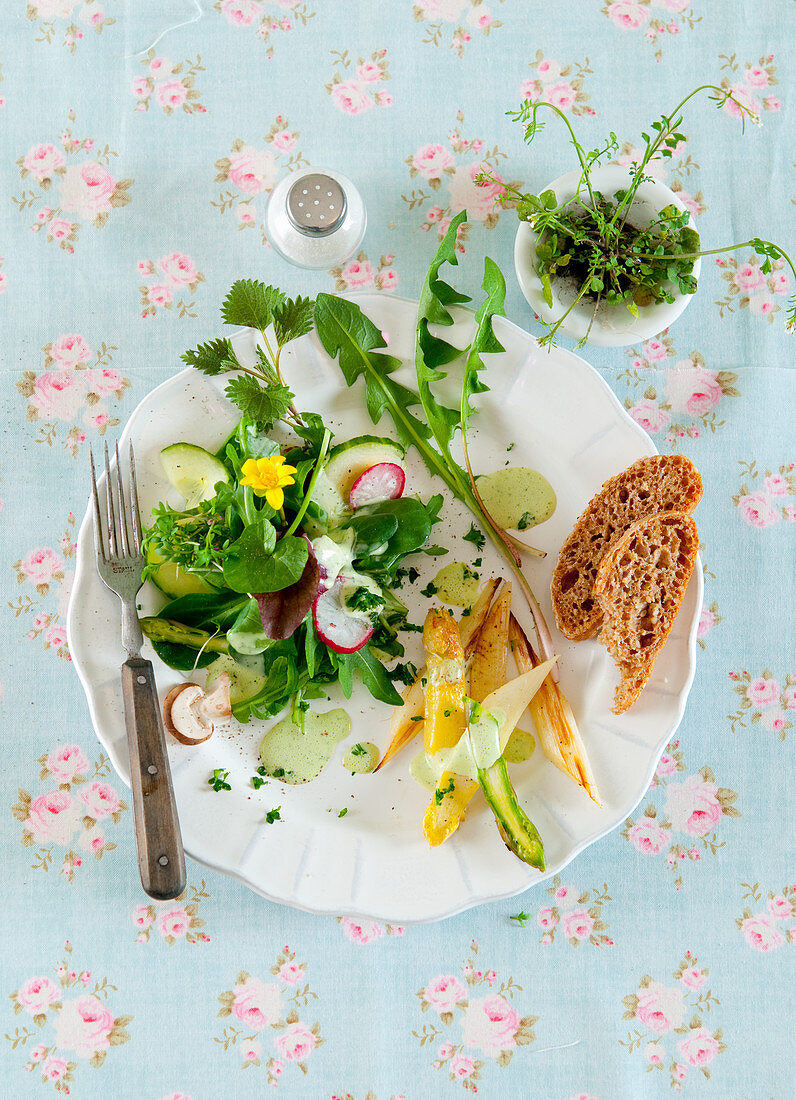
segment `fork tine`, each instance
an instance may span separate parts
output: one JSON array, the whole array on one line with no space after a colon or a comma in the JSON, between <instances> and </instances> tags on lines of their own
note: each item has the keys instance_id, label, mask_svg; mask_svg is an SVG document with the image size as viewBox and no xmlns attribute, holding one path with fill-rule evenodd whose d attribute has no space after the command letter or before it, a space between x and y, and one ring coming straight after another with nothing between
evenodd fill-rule
<instances>
[{"instance_id":1,"label":"fork tine","mask_svg":"<svg viewBox=\"0 0 796 1100\"><path fill-rule=\"evenodd\" d=\"M105 441L104 448L104 460L106 483L106 509L108 528L108 535L109 557L114 557L118 556L118 544L116 534L116 526L115 511L113 499L112 483L110 474L109 455L107 441Z\"/></svg>"},{"instance_id":2,"label":"fork tine","mask_svg":"<svg viewBox=\"0 0 796 1100\"><path fill-rule=\"evenodd\" d=\"M90 462L92 493L94 510L94 531L95 551L98 558L101 557L103 561L107 561L103 536L102 531L102 524L99 499L96 478L93 451L89 447L90 455Z\"/></svg>"},{"instance_id":3,"label":"fork tine","mask_svg":"<svg viewBox=\"0 0 796 1100\"><path fill-rule=\"evenodd\" d=\"M127 510L121 472L118 445L118 440L115 447L116 474L116 478L118 490L119 532L120 551L123 558L127 556L128 542L128 523Z\"/></svg>"},{"instance_id":4,"label":"fork tine","mask_svg":"<svg viewBox=\"0 0 796 1100\"><path fill-rule=\"evenodd\" d=\"M130 468L130 495L132 519L132 533L133 549L134 553L139 554L141 550L142 531L141 530L135 459L132 441L129 448Z\"/></svg>"}]
</instances>

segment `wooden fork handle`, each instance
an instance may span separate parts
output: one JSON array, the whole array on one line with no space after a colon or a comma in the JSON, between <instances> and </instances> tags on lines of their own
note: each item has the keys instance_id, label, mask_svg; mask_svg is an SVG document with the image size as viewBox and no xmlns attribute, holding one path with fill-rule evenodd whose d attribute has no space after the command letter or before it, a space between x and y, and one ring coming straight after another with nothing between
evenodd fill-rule
<instances>
[{"instance_id":1,"label":"wooden fork handle","mask_svg":"<svg viewBox=\"0 0 796 1100\"><path fill-rule=\"evenodd\" d=\"M186 887L185 860L152 663L140 657L131 657L123 665L121 671L122 687L131 769L131 783L140 875L144 891L153 898L164 900L176 898Z\"/></svg>"}]
</instances>

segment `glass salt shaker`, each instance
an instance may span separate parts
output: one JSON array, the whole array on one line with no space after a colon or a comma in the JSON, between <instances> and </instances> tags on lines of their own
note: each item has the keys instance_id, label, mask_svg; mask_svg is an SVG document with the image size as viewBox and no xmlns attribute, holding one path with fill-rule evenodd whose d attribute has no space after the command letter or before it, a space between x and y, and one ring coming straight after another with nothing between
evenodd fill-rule
<instances>
[{"instance_id":1,"label":"glass salt shaker","mask_svg":"<svg viewBox=\"0 0 796 1100\"><path fill-rule=\"evenodd\" d=\"M341 264L355 252L364 237L367 218L362 196L349 178L329 169L310 168L287 175L280 181L271 193L266 214L266 235L270 244L288 262L307 269L327 269Z\"/></svg>"}]
</instances>

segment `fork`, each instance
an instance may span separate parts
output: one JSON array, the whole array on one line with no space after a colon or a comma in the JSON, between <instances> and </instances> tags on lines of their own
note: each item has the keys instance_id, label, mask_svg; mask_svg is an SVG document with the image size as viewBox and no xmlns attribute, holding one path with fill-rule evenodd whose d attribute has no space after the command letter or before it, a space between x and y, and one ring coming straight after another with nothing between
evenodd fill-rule
<instances>
[{"instance_id":1,"label":"fork","mask_svg":"<svg viewBox=\"0 0 796 1100\"><path fill-rule=\"evenodd\" d=\"M143 638L134 601L142 585L143 558L134 451L130 444L129 495L125 496L117 443L115 450L115 488L112 480L107 442L104 449L105 495L104 526L93 456L90 451L92 491L94 510L94 535L97 569L104 584L120 598L122 605L122 643L129 656L120 669L130 761L131 782L140 876L144 891L153 898L164 900L176 898L186 887L185 861L152 663L140 656Z\"/></svg>"}]
</instances>

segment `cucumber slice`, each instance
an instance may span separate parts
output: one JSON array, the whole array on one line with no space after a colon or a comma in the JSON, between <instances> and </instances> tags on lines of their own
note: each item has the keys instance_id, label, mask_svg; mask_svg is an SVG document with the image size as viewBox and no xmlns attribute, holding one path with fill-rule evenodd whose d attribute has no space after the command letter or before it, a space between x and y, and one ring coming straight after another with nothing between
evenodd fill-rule
<instances>
[{"instance_id":1,"label":"cucumber slice","mask_svg":"<svg viewBox=\"0 0 796 1100\"><path fill-rule=\"evenodd\" d=\"M192 594L204 593L211 593L218 590L200 576L184 571L178 566L167 560L152 547L147 550L146 559L147 565L151 567L149 578L156 586L163 593L173 599Z\"/></svg>"},{"instance_id":2,"label":"cucumber slice","mask_svg":"<svg viewBox=\"0 0 796 1100\"><path fill-rule=\"evenodd\" d=\"M163 449L160 455L163 468L170 482L185 499L187 509L195 508L201 501L212 499L215 495L215 485L219 482L229 483L230 475L225 465L211 453L196 445L180 442L171 445Z\"/></svg>"},{"instance_id":3,"label":"cucumber slice","mask_svg":"<svg viewBox=\"0 0 796 1100\"><path fill-rule=\"evenodd\" d=\"M223 654L208 666L206 686L209 690L220 674L224 672L228 673L230 678L230 700L233 706L244 703L253 698L261 691L267 679L262 673L263 663L262 658L246 658L245 663Z\"/></svg>"},{"instance_id":4,"label":"cucumber slice","mask_svg":"<svg viewBox=\"0 0 796 1100\"><path fill-rule=\"evenodd\" d=\"M404 470L404 450L398 443L390 439L366 435L362 435L341 443L332 449L325 465L325 472L331 484L335 487L346 504L348 501L350 490L357 478L367 469L380 463L392 463Z\"/></svg>"}]
</instances>

